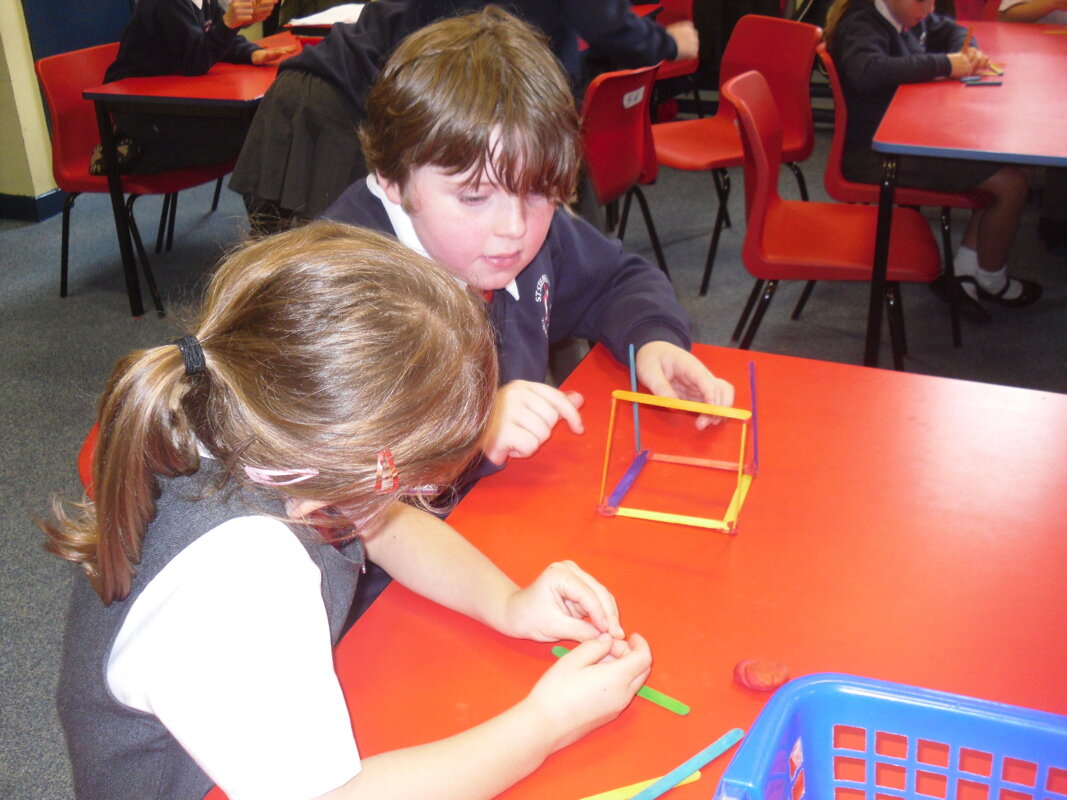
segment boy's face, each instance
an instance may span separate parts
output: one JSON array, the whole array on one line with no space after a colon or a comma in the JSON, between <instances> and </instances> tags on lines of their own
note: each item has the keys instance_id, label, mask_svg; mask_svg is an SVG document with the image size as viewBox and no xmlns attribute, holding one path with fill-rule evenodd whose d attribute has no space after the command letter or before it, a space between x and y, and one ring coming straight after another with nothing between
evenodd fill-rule
<instances>
[{"instance_id":1,"label":"boy's face","mask_svg":"<svg viewBox=\"0 0 1067 800\"><path fill-rule=\"evenodd\" d=\"M492 290L504 288L533 260L545 240L556 206L555 202L542 195L515 195L485 177L476 185L468 186L472 171L451 175L438 167L427 165L415 169L410 176L403 195L397 185L378 176L379 182L389 200L400 204L404 199L416 233L431 257L456 277L478 290Z\"/></svg>"},{"instance_id":2,"label":"boy's face","mask_svg":"<svg viewBox=\"0 0 1067 800\"><path fill-rule=\"evenodd\" d=\"M887 0L887 5L890 11L900 24L909 29L917 25L933 11L934 0Z\"/></svg>"}]
</instances>

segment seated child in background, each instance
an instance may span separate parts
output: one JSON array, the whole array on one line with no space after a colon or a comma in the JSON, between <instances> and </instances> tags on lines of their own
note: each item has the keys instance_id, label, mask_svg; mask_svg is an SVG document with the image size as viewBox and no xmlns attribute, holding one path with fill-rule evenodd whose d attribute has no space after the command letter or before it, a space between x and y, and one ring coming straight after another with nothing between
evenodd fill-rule
<instances>
[{"instance_id":1,"label":"seated child in background","mask_svg":"<svg viewBox=\"0 0 1067 800\"><path fill-rule=\"evenodd\" d=\"M846 177L857 182L879 183L881 179L881 157L871 147L872 138L899 84L968 76L988 66L988 58L974 46L961 53L967 30L947 17L932 13L934 0L835 0L827 15L825 38L840 75L849 113L842 169ZM1006 264L1029 189L1029 174L1022 168L994 163L924 157L901 158L897 175L898 185L924 189L957 192L979 189L993 196L991 205L972 213L954 261L955 270L965 294L942 293L945 298L960 303L960 310L976 321L987 321L991 318L979 299L1010 307L1024 307L1039 299L1042 287L1033 281L1008 276Z\"/></svg>"},{"instance_id":2,"label":"seated child in background","mask_svg":"<svg viewBox=\"0 0 1067 800\"><path fill-rule=\"evenodd\" d=\"M44 524L52 553L83 566L72 597L57 703L72 758L76 800L198 800L216 783L232 800L424 797L489 799L526 775L553 752L620 714L651 669L649 647L638 634L625 639L614 600L604 587L569 561L555 564L521 590L457 533L424 509L423 487L451 482L476 454L491 412L498 367L484 305L439 268L388 237L338 224L320 222L242 247L227 258L213 277L192 332L177 342L132 353L117 364L101 398L93 473L95 499L69 510L56 503L54 520ZM544 641L571 639L583 642L549 669L523 700L497 717L448 739L361 759L333 665L332 652L366 553L413 590L509 635Z\"/></svg>"},{"instance_id":3,"label":"seated child in background","mask_svg":"<svg viewBox=\"0 0 1067 800\"><path fill-rule=\"evenodd\" d=\"M1067 0L1001 0L998 16L999 20L1011 22L1025 22L1049 24L1067 24Z\"/></svg>"},{"instance_id":4,"label":"seated child in background","mask_svg":"<svg viewBox=\"0 0 1067 800\"><path fill-rule=\"evenodd\" d=\"M121 37L118 55L106 72L103 82L108 83L126 78L166 75L203 75L218 61L266 66L274 64L290 52L291 48L262 48L248 41L237 32L239 28L265 20L278 0L231 0L227 7L218 0L138 0L130 20ZM116 128L125 142L123 172L149 173L218 162L237 157L244 137L244 127L239 121L124 112L113 115ZM94 165L93 171L99 173L103 167Z\"/></svg>"}]
</instances>

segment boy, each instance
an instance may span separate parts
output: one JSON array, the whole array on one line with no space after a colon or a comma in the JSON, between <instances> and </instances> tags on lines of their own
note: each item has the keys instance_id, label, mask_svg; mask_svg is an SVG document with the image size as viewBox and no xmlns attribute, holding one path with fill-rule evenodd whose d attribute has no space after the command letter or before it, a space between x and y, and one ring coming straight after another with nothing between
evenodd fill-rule
<instances>
[{"instance_id":1,"label":"boy","mask_svg":"<svg viewBox=\"0 0 1067 800\"><path fill-rule=\"evenodd\" d=\"M731 406L734 387L711 374L689 351L688 322L666 277L642 257L621 252L621 245L562 208L575 191L581 156L578 116L567 77L538 32L496 7L478 13L439 22L408 36L391 57L367 99L367 119L359 134L370 175L348 188L323 216L394 234L410 248L429 255L463 283L485 294L498 339L501 379L482 463L464 488L513 457L530 457L548 438L555 423L563 418L575 433L582 433L581 396L546 385L549 344L571 336L600 341L625 363L631 343L635 348L638 379L654 394ZM702 416L696 426L703 430L712 420Z\"/></svg>"}]
</instances>

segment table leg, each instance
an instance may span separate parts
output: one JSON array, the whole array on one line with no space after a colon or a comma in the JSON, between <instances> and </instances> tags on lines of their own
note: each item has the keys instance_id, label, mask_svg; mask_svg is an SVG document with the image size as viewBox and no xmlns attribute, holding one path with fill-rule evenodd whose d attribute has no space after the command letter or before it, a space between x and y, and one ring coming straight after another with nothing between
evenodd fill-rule
<instances>
[{"instance_id":1,"label":"table leg","mask_svg":"<svg viewBox=\"0 0 1067 800\"><path fill-rule=\"evenodd\" d=\"M882 314L884 300L889 247L897 166L897 156L886 153L883 157L883 175L880 189L875 248L871 284L864 365L873 367L878 365Z\"/></svg>"},{"instance_id":2,"label":"table leg","mask_svg":"<svg viewBox=\"0 0 1067 800\"><path fill-rule=\"evenodd\" d=\"M130 236L129 223L125 208L124 196L117 161L114 136L109 114L103 102L96 101L95 106L105 168L108 180L109 189L120 253L132 317L140 317L144 311L137 273L136 263Z\"/></svg>"}]
</instances>

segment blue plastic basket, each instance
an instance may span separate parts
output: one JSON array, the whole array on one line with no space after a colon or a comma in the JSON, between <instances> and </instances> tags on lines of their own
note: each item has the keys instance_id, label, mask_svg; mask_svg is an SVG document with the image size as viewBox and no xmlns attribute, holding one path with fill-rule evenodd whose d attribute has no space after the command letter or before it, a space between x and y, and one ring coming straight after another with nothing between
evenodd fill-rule
<instances>
[{"instance_id":1,"label":"blue plastic basket","mask_svg":"<svg viewBox=\"0 0 1067 800\"><path fill-rule=\"evenodd\" d=\"M818 674L794 680L777 691L756 720L721 779L716 800L911 800L1067 800L1067 717L952 694L840 674Z\"/></svg>"}]
</instances>

